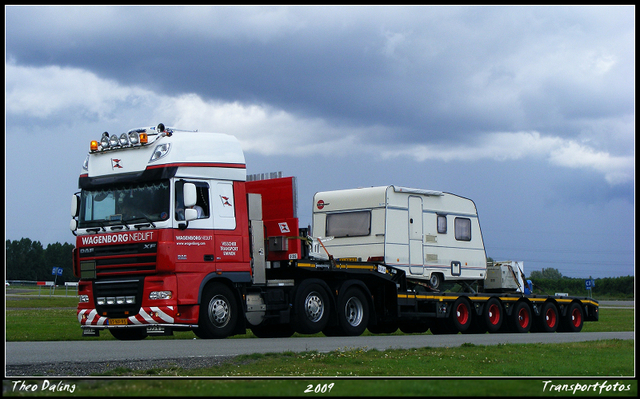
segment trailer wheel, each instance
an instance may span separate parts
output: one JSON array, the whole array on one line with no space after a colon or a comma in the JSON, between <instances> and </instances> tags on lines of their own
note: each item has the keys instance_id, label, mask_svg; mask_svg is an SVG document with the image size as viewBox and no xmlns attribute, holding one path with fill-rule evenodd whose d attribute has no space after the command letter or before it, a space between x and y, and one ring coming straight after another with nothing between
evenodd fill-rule
<instances>
[{"instance_id":1,"label":"trailer wheel","mask_svg":"<svg viewBox=\"0 0 640 399\"><path fill-rule=\"evenodd\" d=\"M492 298L486 303L482 317L487 330L489 333L493 333L497 332L500 328L503 322L503 310L501 304L496 298Z\"/></svg>"},{"instance_id":2,"label":"trailer wheel","mask_svg":"<svg viewBox=\"0 0 640 399\"><path fill-rule=\"evenodd\" d=\"M471 325L472 321L472 311L469 304L466 300L462 298L458 298L454 303L451 314L451 321L456 330L460 332L464 332L468 330Z\"/></svg>"},{"instance_id":3,"label":"trailer wheel","mask_svg":"<svg viewBox=\"0 0 640 399\"><path fill-rule=\"evenodd\" d=\"M536 331L547 332L555 332L558 328L560 320L556 306L551 302L547 302L543 305L540 316L537 319L535 325Z\"/></svg>"},{"instance_id":4,"label":"trailer wheel","mask_svg":"<svg viewBox=\"0 0 640 399\"><path fill-rule=\"evenodd\" d=\"M344 295L339 300L337 311L338 325L332 326L323 329L323 333L328 336L358 336L363 333L367 326L369 318L369 306L366 297L360 289L353 287L346 291Z\"/></svg>"},{"instance_id":5,"label":"trailer wheel","mask_svg":"<svg viewBox=\"0 0 640 399\"><path fill-rule=\"evenodd\" d=\"M119 328L113 329L113 328L108 331L117 339L120 340L141 340L147 337L148 335L145 328Z\"/></svg>"},{"instance_id":6,"label":"trailer wheel","mask_svg":"<svg viewBox=\"0 0 640 399\"><path fill-rule=\"evenodd\" d=\"M429 280L429 285L432 289L437 290L440 288L443 282L443 277L441 274L437 273L432 273Z\"/></svg>"},{"instance_id":7,"label":"trailer wheel","mask_svg":"<svg viewBox=\"0 0 640 399\"><path fill-rule=\"evenodd\" d=\"M293 307L293 312L294 324L298 332L302 334L314 334L322 331L327 326L329 319L329 298L323 287L317 283L309 283L300 287L295 297Z\"/></svg>"},{"instance_id":8,"label":"trailer wheel","mask_svg":"<svg viewBox=\"0 0 640 399\"><path fill-rule=\"evenodd\" d=\"M511 319L511 325L515 330L516 332L523 333L529 332L531 328L532 320L531 314L531 310L529 306L526 302L518 302L515 306L512 312Z\"/></svg>"},{"instance_id":9,"label":"trailer wheel","mask_svg":"<svg viewBox=\"0 0 640 399\"><path fill-rule=\"evenodd\" d=\"M200 306L200 311L198 328L193 331L199 338L212 339L224 338L232 334L238 321L238 316L239 310L236 299L231 290L226 286L220 283L214 283L204 292L202 302Z\"/></svg>"},{"instance_id":10,"label":"trailer wheel","mask_svg":"<svg viewBox=\"0 0 640 399\"><path fill-rule=\"evenodd\" d=\"M567 311L566 315L562 320L561 331L566 332L580 332L583 326L583 312L582 308L579 303L573 302L569 307Z\"/></svg>"}]
</instances>

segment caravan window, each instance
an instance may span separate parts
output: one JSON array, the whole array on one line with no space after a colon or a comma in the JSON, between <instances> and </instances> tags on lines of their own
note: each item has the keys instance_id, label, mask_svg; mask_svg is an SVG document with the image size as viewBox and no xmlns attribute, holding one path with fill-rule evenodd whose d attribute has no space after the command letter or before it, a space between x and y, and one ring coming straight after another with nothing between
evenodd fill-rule
<instances>
[{"instance_id":1,"label":"caravan window","mask_svg":"<svg viewBox=\"0 0 640 399\"><path fill-rule=\"evenodd\" d=\"M437 215L437 232L440 234L446 234L447 232L447 220L446 215Z\"/></svg>"},{"instance_id":2,"label":"caravan window","mask_svg":"<svg viewBox=\"0 0 640 399\"><path fill-rule=\"evenodd\" d=\"M455 239L461 241L471 241L471 220L467 218L455 218L454 228L455 230Z\"/></svg>"},{"instance_id":3,"label":"caravan window","mask_svg":"<svg viewBox=\"0 0 640 399\"><path fill-rule=\"evenodd\" d=\"M357 211L353 212L348 212L328 214L326 218L326 236L343 237L366 236L370 234L371 220L371 211Z\"/></svg>"}]
</instances>

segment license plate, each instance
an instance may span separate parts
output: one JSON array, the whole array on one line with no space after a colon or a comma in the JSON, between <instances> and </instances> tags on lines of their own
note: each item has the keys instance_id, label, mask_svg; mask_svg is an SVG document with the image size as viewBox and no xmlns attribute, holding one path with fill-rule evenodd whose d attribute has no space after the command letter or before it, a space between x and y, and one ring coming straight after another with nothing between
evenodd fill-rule
<instances>
[{"instance_id":1,"label":"license plate","mask_svg":"<svg viewBox=\"0 0 640 399\"><path fill-rule=\"evenodd\" d=\"M128 325L128 319L126 318L111 318L108 320L108 324L111 325Z\"/></svg>"}]
</instances>

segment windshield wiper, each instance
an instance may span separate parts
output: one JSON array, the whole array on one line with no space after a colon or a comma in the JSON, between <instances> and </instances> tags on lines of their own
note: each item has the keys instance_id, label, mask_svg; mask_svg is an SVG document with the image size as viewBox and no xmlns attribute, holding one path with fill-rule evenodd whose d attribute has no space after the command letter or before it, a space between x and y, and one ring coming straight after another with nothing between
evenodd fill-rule
<instances>
[{"instance_id":1,"label":"windshield wiper","mask_svg":"<svg viewBox=\"0 0 640 399\"><path fill-rule=\"evenodd\" d=\"M149 226L150 225L155 228L156 227L152 220L148 217L144 215L142 216L137 216L127 220L130 222L132 222L134 220L143 219L150 223L148 224L138 224L134 225L134 228L140 229L140 228Z\"/></svg>"},{"instance_id":2,"label":"windshield wiper","mask_svg":"<svg viewBox=\"0 0 640 399\"><path fill-rule=\"evenodd\" d=\"M96 233L100 231L101 228L105 233L106 231L106 229L104 225L101 221L97 220L96 220L92 222L99 224L99 228L88 228L85 230L92 233Z\"/></svg>"}]
</instances>

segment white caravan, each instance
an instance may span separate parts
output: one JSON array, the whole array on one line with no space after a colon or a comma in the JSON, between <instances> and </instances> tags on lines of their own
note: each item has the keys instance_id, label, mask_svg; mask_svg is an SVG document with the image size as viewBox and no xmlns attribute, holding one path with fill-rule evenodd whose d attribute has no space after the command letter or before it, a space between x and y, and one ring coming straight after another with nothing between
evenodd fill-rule
<instances>
[{"instance_id":1,"label":"white caravan","mask_svg":"<svg viewBox=\"0 0 640 399\"><path fill-rule=\"evenodd\" d=\"M327 253L337 259L348 258L355 260L380 262L405 270L408 279L427 280L431 288L438 289L443 281L484 280L486 272L486 256L476 208L473 201L450 193L392 186L386 186L322 192L315 193L313 211L313 237L319 237Z\"/></svg>"}]
</instances>

